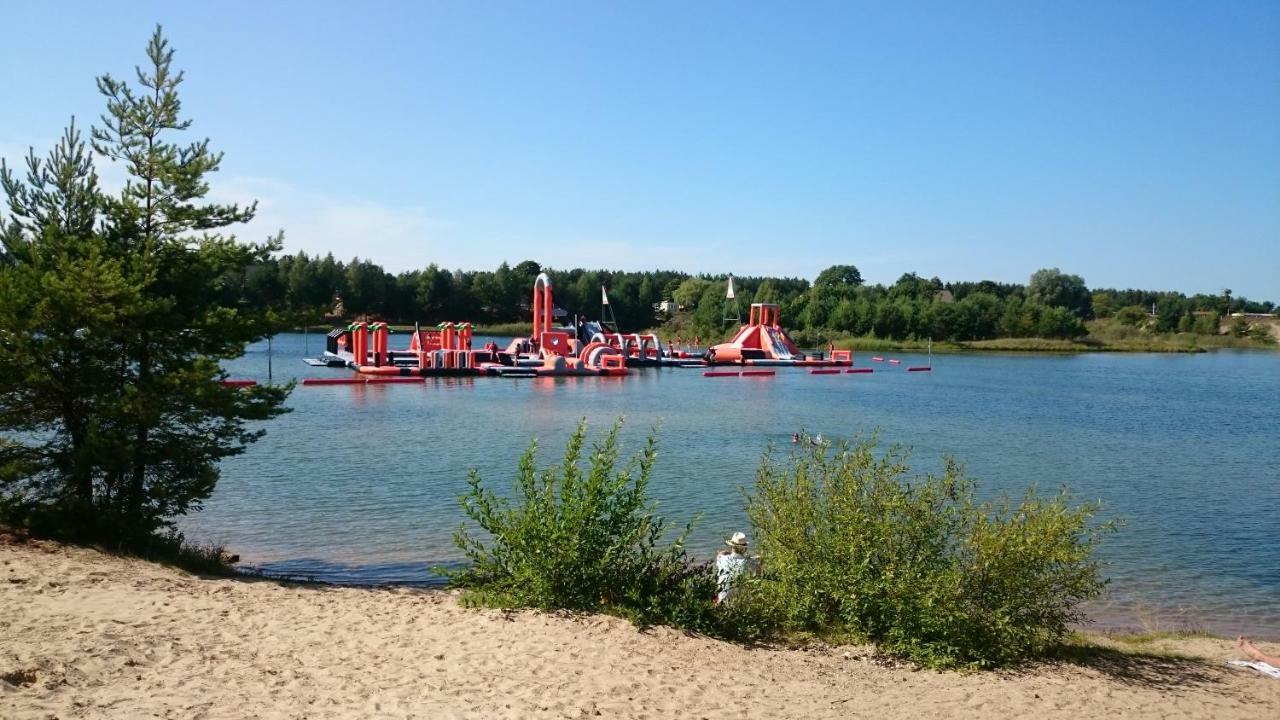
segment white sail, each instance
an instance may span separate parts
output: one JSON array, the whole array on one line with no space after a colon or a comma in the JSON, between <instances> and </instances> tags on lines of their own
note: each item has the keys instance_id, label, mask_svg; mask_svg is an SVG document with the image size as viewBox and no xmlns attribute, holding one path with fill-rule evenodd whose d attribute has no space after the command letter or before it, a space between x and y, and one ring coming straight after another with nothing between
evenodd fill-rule
<instances>
[{"instance_id":1,"label":"white sail","mask_svg":"<svg viewBox=\"0 0 1280 720\"><path fill-rule=\"evenodd\" d=\"M730 275L729 277L726 298L729 299L735 299L735 293L733 281L733 277Z\"/></svg>"},{"instance_id":2,"label":"white sail","mask_svg":"<svg viewBox=\"0 0 1280 720\"><path fill-rule=\"evenodd\" d=\"M602 295L602 305L609 305L609 301L607 295L606 288L602 285L601 289Z\"/></svg>"}]
</instances>

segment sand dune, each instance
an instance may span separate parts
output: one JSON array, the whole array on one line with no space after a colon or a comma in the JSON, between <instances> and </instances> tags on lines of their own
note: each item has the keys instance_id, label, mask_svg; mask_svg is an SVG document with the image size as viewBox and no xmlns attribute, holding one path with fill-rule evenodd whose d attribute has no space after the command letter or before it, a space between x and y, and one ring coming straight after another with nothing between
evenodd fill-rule
<instances>
[{"instance_id":1,"label":"sand dune","mask_svg":"<svg viewBox=\"0 0 1280 720\"><path fill-rule=\"evenodd\" d=\"M1228 641L1203 638L1168 642L1160 649L1181 652L1185 658L1142 657L1104 651L1085 663L1040 664L1017 672L959 674L919 671L878 660L870 648L792 650L749 648L659 629L641 633L620 619L466 610L449 593L303 586L244 579L202 579L143 562L120 559L85 549L41 543L0 547L0 718L579 718L664 718L993 717L1086 718L1101 716L1215 718L1280 716L1280 682L1222 662L1236 655Z\"/></svg>"}]
</instances>

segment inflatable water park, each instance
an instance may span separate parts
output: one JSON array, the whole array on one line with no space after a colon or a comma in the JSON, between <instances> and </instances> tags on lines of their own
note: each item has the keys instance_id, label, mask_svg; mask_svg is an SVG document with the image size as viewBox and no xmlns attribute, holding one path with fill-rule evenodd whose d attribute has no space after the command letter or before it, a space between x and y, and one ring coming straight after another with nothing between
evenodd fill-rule
<instances>
[{"instance_id":1,"label":"inflatable water park","mask_svg":"<svg viewBox=\"0 0 1280 720\"><path fill-rule=\"evenodd\" d=\"M390 325L384 322L358 322L330 333L322 364L348 366L360 375L405 378L443 376L502 376L515 377L624 376L628 371L625 353L629 351L644 354L648 346L623 343L617 345L601 340L584 340L576 327L555 327L553 319L554 298L550 278L544 272L535 280L532 298L533 328L530 337L513 339L505 349L491 342L480 348L473 347L472 325L467 322L445 322L427 330L416 326L410 334L407 347L395 350L390 347Z\"/></svg>"},{"instance_id":2,"label":"inflatable water park","mask_svg":"<svg viewBox=\"0 0 1280 720\"><path fill-rule=\"evenodd\" d=\"M527 337L515 337L504 348L491 341L480 347L473 347L473 325L468 322L443 322L427 329L414 325L403 347L393 349L391 324L380 321L359 321L329 332L323 356L304 360L310 365L353 369L354 376L305 378L303 385L324 385L421 382L428 377L626 377L634 367L704 368L706 377L773 377L776 367L808 368L811 374L873 373L870 367L854 368L852 350L802 351L781 324L777 304L751 303L748 318L727 342L716 344L701 352L664 344L655 334L618 333L615 322L575 320L571 325L557 327L552 282L544 272L534 280L531 302L533 332ZM931 349L929 365L907 368L913 372L932 370ZM602 288L602 316L609 305L607 292ZM727 298L735 297L730 277ZM873 357L872 362L884 362L883 357Z\"/></svg>"}]
</instances>

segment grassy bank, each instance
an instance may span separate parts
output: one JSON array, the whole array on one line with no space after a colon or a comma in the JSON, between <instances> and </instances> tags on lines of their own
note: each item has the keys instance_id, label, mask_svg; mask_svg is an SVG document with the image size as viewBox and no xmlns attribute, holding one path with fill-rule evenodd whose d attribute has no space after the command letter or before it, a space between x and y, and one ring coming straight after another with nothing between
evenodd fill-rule
<instances>
[{"instance_id":1,"label":"grassy bank","mask_svg":"<svg viewBox=\"0 0 1280 720\"><path fill-rule=\"evenodd\" d=\"M1059 353L1109 352L1181 353L1199 353L1220 349L1274 349L1274 346L1232 338L1209 336L1189 340L1176 336L1140 340L1107 341L1089 337L1079 340L1068 340L1044 338L1006 338L978 341L933 343L932 350L936 353L987 352L1036 352ZM833 342L838 349L852 349L859 352L895 350L924 352L928 347L927 341L906 340L898 341L867 337L838 338Z\"/></svg>"},{"instance_id":2,"label":"grassy bank","mask_svg":"<svg viewBox=\"0 0 1280 720\"><path fill-rule=\"evenodd\" d=\"M972 352L1039 352L1060 353L1095 352L1198 353L1222 349L1276 349L1276 344L1250 337L1180 333L1157 334L1107 321L1091 321L1088 325L1090 333L1083 338L1071 340L1046 338L1003 338L963 342L949 341L932 343L933 351L939 353ZM894 340L872 337L847 337L837 337L833 341L837 348L850 349L861 352L894 350L907 351L925 351L929 344L924 340Z\"/></svg>"},{"instance_id":3,"label":"grassy bank","mask_svg":"<svg viewBox=\"0 0 1280 720\"><path fill-rule=\"evenodd\" d=\"M934 353L989 352L1035 352L1058 353L1091 352L1204 352L1203 348L1191 345L1148 343L1108 343L1089 339L1071 340L1044 338L1000 338L988 340L963 342L944 341L931 344ZM858 352L898 351L925 352L929 346L928 341L912 340L893 340L870 337L847 337L834 340L835 347L839 349L851 349Z\"/></svg>"},{"instance_id":4,"label":"grassy bank","mask_svg":"<svg viewBox=\"0 0 1280 720\"><path fill-rule=\"evenodd\" d=\"M485 325L477 325L473 326L473 335L479 335L520 337L526 337L531 335L532 331L532 323L522 322L516 323L504 323Z\"/></svg>"}]
</instances>

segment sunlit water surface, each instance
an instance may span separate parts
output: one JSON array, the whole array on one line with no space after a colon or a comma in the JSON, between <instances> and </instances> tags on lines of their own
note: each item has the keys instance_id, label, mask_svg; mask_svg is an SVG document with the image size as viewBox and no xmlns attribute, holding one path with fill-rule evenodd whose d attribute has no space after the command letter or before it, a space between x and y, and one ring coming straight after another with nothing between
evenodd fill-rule
<instances>
[{"instance_id":1,"label":"sunlit water surface","mask_svg":"<svg viewBox=\"0 0 1280 720\"><path fill-rule=\"evenodd\" d=\"M937 470L948 453L962 460L985 494L1064 486L1083 499L1100 499L1107 517L1124 518L1124 528L1103 545L1111 591L1091 611L1103 625L1202 628L1280 637L1280 389L1280 352L1220 352L1205 355L935 355L933 373L904 372L925 358L901 353L902 366L856 361L876 368L875 374L822 376L784 368L772 379L703 378L701 370L635 370L626 379L432 379L420 385L297 387L288 403L294 411L267 424L268 435L242 455L223 462L220 484L202 512L183 521L192 538L220 542L266 572L337 582L437 584L429 568L460 561L451 536L464 519L457 502L472 467L497 487L508 488L518 456L535 437L547 463L557 457L569 432L584 417L598 430L625 415L627 449L638 450L646 432L660 424L660 453L650 491L674 525L702 512L691 549L704 558L744 522L741 488L750 484L762 452L770 443L789 452L791 434L801 428L835 439L878 431L882 443L910 445L916 471ZM322 335L284 334L273 339L272 379L348 374L304 365L299 358L322 350ZM227 365L232 377L267 379L267 342Z\"/></svg>"}]
</instances>

